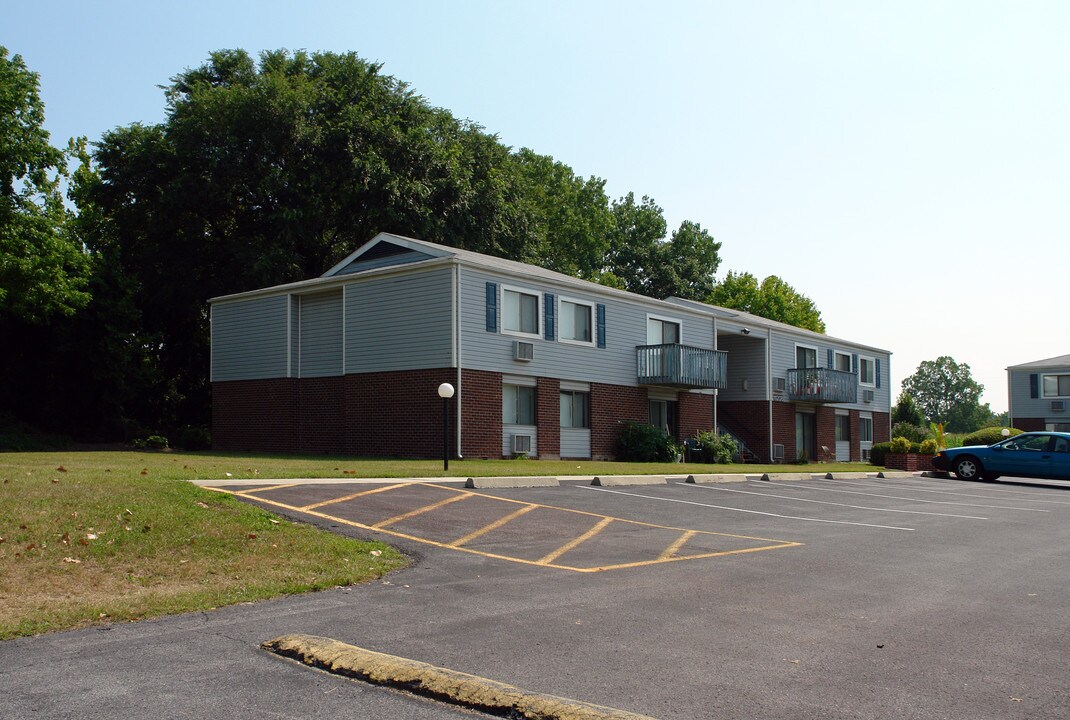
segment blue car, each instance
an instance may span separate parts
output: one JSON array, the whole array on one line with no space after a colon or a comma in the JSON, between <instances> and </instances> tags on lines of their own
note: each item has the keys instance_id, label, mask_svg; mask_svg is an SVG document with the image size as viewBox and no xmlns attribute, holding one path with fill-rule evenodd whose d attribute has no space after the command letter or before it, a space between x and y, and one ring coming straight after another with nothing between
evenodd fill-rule
<instances>
[{"instance_id":1,"label":"blue car","mask_svg":"<svg viewBox=\"0 0 1070 720\"><path fill-rule=\"evenodd\" d=\"M1060 432L1027 432L1007 439L990 446L967 446L940 451L932 460L933 466L939 470L953 472L960 480L994 480L1003 475L1019 477L1050 479L1070 479L1070 433Z\"/></svg>"}]
</instances>

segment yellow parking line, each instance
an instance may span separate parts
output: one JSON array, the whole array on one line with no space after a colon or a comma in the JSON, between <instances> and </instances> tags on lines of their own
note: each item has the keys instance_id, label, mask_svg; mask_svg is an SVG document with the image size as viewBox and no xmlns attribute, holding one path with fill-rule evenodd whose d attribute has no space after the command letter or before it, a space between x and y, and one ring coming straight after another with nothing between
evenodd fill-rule
<instances>
[{"instance_id":1,"label":"yellow parking line","mask_svg":"<svg viewBox=\"0 0 1070 720\"><path fill-rule=\"evenodd\" d=\"M303 510L309 510L354 499L358 497L374 494L391 490L409 485L408 483L398 484L380 487L355 493L341 497L326 501L315 503L297 508Z\"/></svg>"},{"instance_id":2,"label":"yellow parking line","mask_svg":"<svg viewBox=\"0 0 1070 720\"><path fill-rule=\"evenodd\" d=\"M467 499L468 495L457 495L432 504L388 519L370 526L376 529L386 527L402 520L417 516L455 502L461 501Z\"/></svg>"},{"instance_id":3,"label":"yellow parking line","mask_svg":"<svg viewBox=\"0 0 1070 720\"><path fill-rule=\"evenodd\" d=\"M673 558L686 542L692 537L697 534L694 530L687 530L659 556L658 560L667 560Z\"/></svg>"},{"instance_id":4,"label":"yellow parking line","mask_svg":"<svg viewBox=\"0 0 1070 720\"><path fill-rule=\"evenodd\" d=\"M296 486L298 483L291 483L287 484L282 484L257 488L246 491L252 493L265 492L275 490L287 488Z\"/></svg>"},{"instance_id":5,"label":"yellow parking line","mask_svg":"<svg viewBox=\"0 0 1070 720\"><path fill-rule=\"evenodd\" d=\"M584 534L574 539L552 552L537 561L540 564L548 564L560 556L595 536L614 520L610 517L603 517L603 519Z\"/></svg>"},{"instance_id":6,"label":"yellow parking line","mask_svg":"<svg viewBox=\"0 0 1070 720\"><path fill-rule=\"evenodd\" d=\"M515 519L537 508L537 505L529 505L519 509L514 512L471 533L447 544L449 547L458 547L478 538L492 531L501 527Z\"/></svg>"}]
</instances>

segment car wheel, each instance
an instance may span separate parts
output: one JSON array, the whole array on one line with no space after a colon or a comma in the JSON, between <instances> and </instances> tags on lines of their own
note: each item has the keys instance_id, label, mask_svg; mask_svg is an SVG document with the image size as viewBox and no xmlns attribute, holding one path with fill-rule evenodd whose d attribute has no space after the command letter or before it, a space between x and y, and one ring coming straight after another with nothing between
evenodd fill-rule
<instances>
[{"instance_id":1,"label":"car wheel","mask_svg":"<svg viewBox=\"0 0 1070 720\"><path fill-rule=\"evenodd\" d=\"M975 458L971 456L965 456L956 460L953 471L958 479L967 480L976 480L981 478L983 471L980 462Z\"/></svg>"}]
</instances>

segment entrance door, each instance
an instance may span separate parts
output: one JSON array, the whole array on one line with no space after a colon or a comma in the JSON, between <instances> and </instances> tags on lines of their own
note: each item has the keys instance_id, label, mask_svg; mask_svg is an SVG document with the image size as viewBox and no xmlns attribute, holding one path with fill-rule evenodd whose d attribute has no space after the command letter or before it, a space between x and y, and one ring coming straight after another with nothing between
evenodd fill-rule
<instances>
[{"instance_id":1,"label":"entrance door","mask_svg":"<svg viewBox=\"0 0 1070 720\"><path fill-rule=\"evenodd\" d=\"M812 413L796 412L795 418L796 422L796 452L798 458L804 457L808 462L817 459L816 446L816 415Z\"/></svg>"}]
</instances>

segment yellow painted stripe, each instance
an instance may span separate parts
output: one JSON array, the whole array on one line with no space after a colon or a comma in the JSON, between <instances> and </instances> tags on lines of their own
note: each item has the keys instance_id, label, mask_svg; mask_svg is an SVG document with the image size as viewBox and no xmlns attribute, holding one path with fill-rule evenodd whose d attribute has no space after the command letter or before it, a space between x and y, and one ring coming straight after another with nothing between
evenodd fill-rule
<instances>
[{"instance_id":1,"label":"yellow painted stripe","mask_svg":"<svg viewBox=\"0 0 1070 720\"><path fill-rule=\"evenodd\" d=\"M764 546L689 556L675 557L664 560L652 560L614 565L591 567L577 567L552 563L541 560L536 561L452 545L384 528L380 528L319 512L267 499L250 494L217 487L204 487L208 490L244 498L258 503L305 514L339 524L392 536L445 549L449 549L488 558L521 564L581 573L594 573L612 570L635 568L667 562L674 562L797 547L802 547L803 543L784 541L768 541L776 544ZM723 535L724 534L704 531L696 531L700 534ZM616 518L603 516L605 525ZM564 510L550 506L535 506ZM580 511L575 511L581 514L594 515ZM635 522L631 521L617 519L620 522ZM468 493L487 497L479 493ZM732 535L732 537L748 537Z\"/></svg>"},{"instance_id":2,"label":"yellow painted stripe","mask_svg":"<svg viewBox=\"0 0 1070 720\"><path fill-rule=\"evenodd\" d=\"M552 552L537 561L540 564L548 564L565 553L573 549L582 543L592 538L600 532L614 520L612 517L602 517L604 518L584 534L574 539Z\"/></svg>"},{"instance_id":3,"label":"yellow painted stripe","mask_svg":"<svg viewBox=\"0 0 1070 720\"><path fill-rule=\"evenodd\" d=\"M666 560L675 556L676 554L688 540L696 534L696 531L687 530L659 556L659 560Z\"/></svg>"},{"instance_id":4,"label":"yellow painted stripe","mask_svg":"<svg viewBox=\"0 0 1070 720\"><path fill-rule=\"evenodd\" d=\"M314 509L354 499L360 497L387 491L407 486L407 484L398 484L374 488L370 490L366 490L330 500L303 506L298 509L305 510Z\"/></svg>"},{"instance_id":5,"label":"yellow painted stripe","mask_svg":"<svg viewBox=\"0 0 1070 720\"><path fill-rule=\"evenodd\" d=\"M409 518L415 517L453 503L467 499L466 495L460 495L449 497L443 500L403 514L401 514L370 526L376 529L382 528L396 523Z\"/></svg>"},{"instance_id":6,"label":"yellow painted stripe","mask_svg":"<svg viewBox=\"0 0 1070 720\"><path fill-rule=\"evenodd\" d=\"M529 505L519 509L514 512L467 535L447 544L451 547L458 547L465 544L501 527L515 519L537 508L537 505Z\"/></svg>"},{"instance_id":7,"label":"yellow painted stripe","mask_svg":"<svg viewBox=\"0 0 1070 720\"><path fill-rule=\"evenodd\" d=\"M292 483L288 484L282 484L251 489L246 492L255 493L264 492L281 489L292 487L299 485L296 483Z\"/></svg>"}]
</instances>

